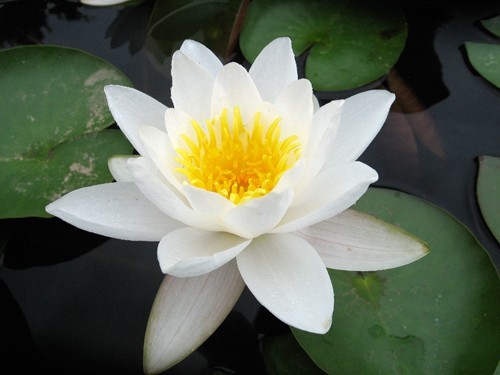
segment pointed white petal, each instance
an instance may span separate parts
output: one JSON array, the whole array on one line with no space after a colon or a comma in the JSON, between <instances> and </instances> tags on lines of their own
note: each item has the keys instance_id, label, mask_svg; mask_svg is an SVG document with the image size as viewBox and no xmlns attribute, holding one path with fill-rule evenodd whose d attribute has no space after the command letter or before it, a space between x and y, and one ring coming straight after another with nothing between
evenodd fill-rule
<instances>
[{"instance_id":1,"label":"pointed white petal","mask_svg":"<svg viewBox=\"0 0 500 375\"><path fill-rule=\"evenodd\" d=\"M347 99L342 107L341 121L337 135L330 147L331 152L328 161L339 164L355 160L361 155L377 134L384 123L392 103L395 99L395 95L387 91L381 90L371 90L353 96Z\"/></svg>"},{"instance_id":2,"label":"pointed white petal","mask_svg":"<svg viewBox=\"0 0 500 375\"><path fill-rule=\"evenodd\" d=\"M285 188L279 192L271 192L262 197L253 199L243 204L237 205L226 213L224 220L225 227L227 231L245 238L253 238L269 231L279 223L291 203L293 196L292 188Z\"/></svg>"},{"instance_id":3,"label":"pointed white petal","mask_svg":"<svg viewBox=\"0 0 500 375\"><path fill-rule=\"evenodd\" d=\"M158 260L163 273L178 277L189 277L198 276L212 271L220 267L233 259L242 251L246 248L251 241L228 233L203 231L188 227L178 229L167 234L161 241L158 247Z\"/></svg>"},{"instance_id":4,"label":"pointed white petal","mask_svg":"<svg viewBox=\"0 0 500 375\"><path fill-rule=\"evenodd\" d=\"M214 76L222 69L223 65L217 56L209 49L202 44L193 40L185 40L180 49L184 54L205 68Z\"/></svg>"},{"instance_id":5,"label":"pointed white petal","mask_svg":"<svg viewBox=\"0 0 500 375\"><path fill-rule=\"evenodd\" d=\"M226 212L235 206L231 201L219 194L189 185L185 185L182 187L185 195L193 209L201 215L216 221L222 222Z\"/></svg>"},{"instance_id":6,"label":"pointed white petal","mask_svg":"<svg viewBox=\"0 0 500 375\"><path fill-rule=\"evenodd\" d=\"M189 114L197 121L202 123L210 117L210 107L212 90L215 78L207 69L178 50L174 54L172 60L172 82L171 97L175 108Z\"/></svg>"},{"instance_id":7,"label":"pointed white petal","mask_svg":"<svg viewBox=\"0 0 500 375\"><path fill-rule=\"evenodd\" d=\"M297 80L297 69L294 55L291 44L290 38L277 38L265 47L260 53L250 68L249 73L260 92L263 100L273 103L282 89L292 82Z\"/></svg>"},{"instance_id":8,"label":"pointed white petal","mask_svg":"<svg viewBox=\"0 0 500 375\"><path fill-rule=\"evenodd\" d=\"M374 271L397 267L408 264L426 255L430 251L425 243L411 234L400 228L367 214L348 209L342 213L322 222L295 232L306 240L316 249L328 268L353 271Z\"/></svg>"},{"instance_id":9,"label":"pointed white petal","mask_svg":"<svg viewBox=\"0 0 500 375\"><path fill-rule=\"evenodd\" d=\"M151 203L137 188L133 182L118 182L87 187L72 191L46 207L46 211L79 228L87 231L110 237L127 240L158 241L167 233L182 226L182 224L167 216Z\"/></svg>"},{"instance_id":10,"label":"pointed white petal","mask_svg":"<svg viewBox=\"0 0 500 375\"><path fill-rule=\"evenodd\" d=\"M310 81L302 79L290 84L279 94L274 105L280 114L281 119L280 124L282 133L281 140L293 135L298 135L301 143L306 146L310 136L313 114L312 87Z\"/></svg>"},{"instance_id":11,"label":"pointed white petal","mask_svg":"<svg viewBox=\"0 0 500 375\"><path fill-rule=\"evenodd\" d=\"M144 369L146 374L156 374L175 365L194 351L215 331L230 312L244 289L244 283L234 262L230 262L224 266L208 274L191 278L177 278L170 276L166 276L160 287L150 314L146 332L144 347Z\"/></svg>"},{"instance_id":12,"label":"pointed white petal","mask_svg":"<svg viewBox=\"0 0 500 375\"><path fill-rule=\"evenodd\" d=\"M239 107L244 124L247 125L252 124L255 112L262 100L256 87L245 69L240 65L235 63L231 63L224 66L216 78L212 97L211 112L212 116L219 115L224 108L231 110L236 106Z\"/></svg>"},{"instance_id":13,"label":"pointed white petal","mask_svg":"<svg viewBox=\"0 0 500 375\"><path fill-rule=\"evenodd\" d=\"M81 0L80 2L83 4L87 5L96 6L108 6L120 4L128 1L130 0Z\"/></svg>"},{"instance_id":14,"label":"pointed white petal","mask_svg":"<svg viewBox=\"0 0 500 375\"><path fill-rule=\"evenodd\" d=\"M378 176L376 172L368 166L360 162L353 162L346 164L332 167L319 173L301 193L287 212L282 221L276 229L271 232L276 233L285 233L294 231L327 219L339 213L353 205L366 191L369 185L377 180Z\"/></svg>"},{"instance_id":15,"label":"pointed white petal","mask_svg":"<svg viewBox=\"0 0 500 375\"><path fill-rule=\"evenodd\" d=\"M205 230L221 230L221 224L206 219L192 209L184 196L180 195L176 188L167 181L147 159L142 157L128 161L128 165L136 185L148 199L167 215L189 226Z\"/></svg>"},{"instance_id":16,"label":"pointed white petal","mask_svg":"<svg viewBox=\"0 0 500 375\"><path fill-rule=\"evenodd\" d=\"M175 169L180 166L175 160L176 154L172 147L170 140L166 132L153 127L145 126L139 129L139 135L142 142L146 146L146 157L148 157L165 178L178 190L182 190L182 185L178 179Z\"/></svg>"},{"instance_id":17,"label":"pointed white petal","mask_svg":"<svg viewBox=\"0 0 500 375\"><path fill-rule=\"evenodd\" d=\"M293 234L284 234L282 235L265 235L253 240L249 247L237 257L238 267L247 286L261 304L282 321L299 329L320 334L326 333L331 325L334 301L332 284L327 271L321 259L308 242Z\"/></svg>"},{"instance_id":18,"label":"pointed white petal","mask_svg":"<svg viewBox=\"0 0 500 375\"><path fill-rule=\"evenodd\" d=\"M115 85L107 85L104 89L107 99L109 108L117 124L136 150L142 155L145 151L138 135L138 127L146 125L153 126L164 130L164 118L167 107L149 96L139 91L132 88Z\"/></svg>"},{"instance_id":19,"label":"pointed white petal","mask_svg":"<svg viewBox=\"0 0 500 375\"><path fill-rule=\"evenodd\" d=\"M117 155L109 158L108 161L108 167L114 179L118 182L128 182L133 181L133 178L129 170L128 171L127 163L130 158L135 158L139 156L129 156L131 155L125 156Z\"/></svg>"}]
</instances>

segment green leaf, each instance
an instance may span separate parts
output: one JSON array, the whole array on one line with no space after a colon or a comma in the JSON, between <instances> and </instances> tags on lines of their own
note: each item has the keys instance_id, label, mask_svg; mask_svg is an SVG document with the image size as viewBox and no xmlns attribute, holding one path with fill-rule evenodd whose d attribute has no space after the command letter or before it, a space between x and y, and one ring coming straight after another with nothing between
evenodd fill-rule
<instances>
[{"instance_id":1,"label":"green leaf","mask_svg":"<svg viewBox=\"0 0 500 375\"><path fill-rule=\"evenodd\" d=\"M324 372L316 366L300 346L291 334L283 334L275 336L267 336L262 341L262 352L267 371L269 375L294 375L298 374L317 375L325 374Z\"/></svg>"},{"instance_id":2,"label":"green leaf","mask_svg":"<svg viewBox=\"0 0 500 375\"><path fill-rule=\"evenodd\" d=\"M287 0L253 0L250 5L240 37L240 47L246 59L253 62L262 48L274 39L281 36L287 36L292 39L294 52L297 56L307 52L305 67L305 75L312 83L315 90L324 91L335 91L355 88L371 83L384 76L397 61L405 43L407 32L407 25L401 10L390 1L379 1L371 2L360 0L317 0L311 1Z\"/></svg>"},{"instance_id":3,"label":"green leaf","mask_svg":"<svg viewBox=\"0 0 500 375\"><path fill-rule=\"evenodd\" d=\"M479 74L498 88L500 88L500 45L482 43L466 42L465 45L467 54L472 66L476 69Z\"/></svg>"},{"instance_id":4,"label":"green leaf","mask_svg":"<svg viewBox=\"0 0 500 375\"><path fill-rule=\"evenodd\" d=\"M175 0L169 1L157 0L150 16L148 28L150 35L157 39L167 55L171 54L179 41L190 38L194 39L204 44L218 55L223 56L225 55L234 21L237 13L240 0Z\"/></svg>"},{"instance_id":5,"label":"green leaf","mask_svg":"<svg viewBox=\"0 0 500 375\"><path fill-rule=\"evenodd\" d=\"M477 196L480 209L486 223L498 242L500 242L500 157L484 156L479 157L479 170L477 182Z\"/></svg>"},{"instance_id":6,"label":"green leaf","mask_svg":"<svg viewBox=\"0 0 500 375\"><path fill-rule=\"evenodd\" d=\"M500 356L500 285L497 273L484 249L464 226L444 211L417 198L395 191L380 189L372 189L357 203L355 208L401 227L426 241L432 250L422 259L409 265L390 270L367 273L360 273L330 270L336 298L332 329L325 335L316 335L293 329L294 334L303 348L322 369L331 374L438 374L442 375L469 374L473 375L492 374L496 367Z\"/></svg>"},{"instance_id":7,"label":"green leaf","mask_svg":"<svg viewBox=\"0 0 500 375\"><path fill-rule=\"evenodd\" d=\"M481 24L490 32L495 35L495 36L500 37L500 16L496 16L485 20L480 20Z\"/></svg>"},{"instance_id":8,"label":"green leaf","mask_svg":"<svg viewBox=\"0 0 500 375\"><path fill-rule=\"evenodd\" d=\"M106 84L118 84L130 86L130 81L119 71L107 62L78 50L53 46L27 46L0 51L0 149L0 180L2 184L2 193L0 197L0 218L34 216L48 217L43 207L54 199L69 191L80 187L113 180L107 169L107 158L114 154L129 154L133 149L119 131L98 132L114 123L108 108L103 89Z\"/></svg>"}]
</instances>

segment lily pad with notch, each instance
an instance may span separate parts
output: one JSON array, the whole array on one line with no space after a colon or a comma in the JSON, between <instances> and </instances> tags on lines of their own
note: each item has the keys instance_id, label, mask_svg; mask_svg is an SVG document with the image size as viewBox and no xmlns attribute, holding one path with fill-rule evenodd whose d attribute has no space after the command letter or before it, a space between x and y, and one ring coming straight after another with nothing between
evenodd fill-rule
<instances>
[{"instance_id":1,"label":"lily pad with notch","mask_svg":"<svg viewBox=\"0 0 500 375\"><path fill-rule=\"evenodd\" d=\"M295 56L307 53L305 64L305 77L311 81L314 89L320 91L341 91L360 87L376 81L388 73L399 57L404 47L407 35L407 26L405 18L399 6L388 0L372 2L357 0L353 1L341 0L316 0L310 1L284 0L253 0L250 5L240 37L240 47L244 56L248 61L253 62L262 48L275 38L286 36L291 38Z\"/></svg>"},{"instance_id":2,"label":"lily pad with notch","mask_svg":"<svg viewBox=\"0 0 500 375\"><path fill-rule=\"evenodd\" d=\"M427 241L432 251L423 258L409 265L389 270L363 273L329 270L336 295L332 329L326 335L316 335L292 329L293 333L301 345L319 367L328 373L393 374L493 374L500 356L500 286L498 274L487 253L465 226L441 209L412 196L399 192L383 189L370 189L354 207L400 227Z\"/></svg>"},{"instance_id":3,"label":"lily pad with notch","mask_svg":"<svg viewBox=\"0 0 500 375\"><path fill-rule=\"evenodd\" d=\"M0 218L34 217L48 217L44 207L53 200L70 191L80 187L112 181L107 165L108 157L117 154L130 154L134 149L118 129L105 129L115 122L108 109L103 89L106 84L117 84L131 86L129 79L115 67L105 61L76 49L53 46L25 46L4 50L0 52L0 109L0 180L2 184L2 193L0 197Z\"/></svg>"}]
</instances>

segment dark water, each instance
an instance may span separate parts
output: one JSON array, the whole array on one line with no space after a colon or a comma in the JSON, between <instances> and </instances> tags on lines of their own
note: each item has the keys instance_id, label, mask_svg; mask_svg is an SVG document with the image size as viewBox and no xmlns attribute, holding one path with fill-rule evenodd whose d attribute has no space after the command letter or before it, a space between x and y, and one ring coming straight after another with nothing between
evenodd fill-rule
<instances>
[{"instance_id":1,"label":"dark water","mask_svg":"<svg viewBox=\"0 0 500 375\"><path fill-rule=\"evenodd\" d=\"M44 369L54 374L86 374L90 373L137 374L142 372L142 344L150 307L162 278L156 259L156 244L117 241L84 233L56 220L23 219L1 221L1 231L12 230L12 236L6 249L4 267L0 270L1 362L15 365L21 374L25 369L38 374ZM478 26L477 21L500 12L498 1L478 1L461 3L440 1L404 2L409 25L409 39L400 61L383 84L404 99L390 114L387 123L361 159L376 169L381 176L377 185L401 190L425 199L448 211L461 221L476 235L498 265L500 261L500 249L481 218L475 195L478 155L500 156L500 92L471 71L464 54L463 45L465 41L498 43ZM159 54L154 44L144 33L150 2L137 7L92 8L64 1L40 2L12 2L0 10L0 45L4 48L20 44L54 44L79 48L107 60L123 71L139 89L170 105L170 59ZM215 334L195 353L167 374L206 374L209 368L221 366L241 374L261 374L262 368L256 332L273 332L286 330L285 326L266 314L246 291L234 311Z\"/></svg>"}]
</instances>

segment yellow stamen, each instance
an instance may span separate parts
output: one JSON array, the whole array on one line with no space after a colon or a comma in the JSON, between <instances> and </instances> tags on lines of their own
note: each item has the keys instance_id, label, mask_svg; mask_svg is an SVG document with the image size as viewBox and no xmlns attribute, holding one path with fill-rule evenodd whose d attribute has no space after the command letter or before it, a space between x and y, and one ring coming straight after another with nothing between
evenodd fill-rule
<instances>
[{"instance_id":1,"label":"yellow stamen","mask_svg":"<svg viewBox=\"0 0 500 375\"><path fill-rule=\"evenodd\" d=\"M251 199L264 196L274 188L285 171L291 168L300 157L301 145L296 134L280 141L281 129L279 125L280 119L276 119L269 125L263 123L259 112L255 113L251 129L247 128L243 122L239 108L235 106L231 123L228 119L228 109L223 109L220 115L206 122L206 130L193 120L191 124L196 136L195 140L185 134L180 135L186 147L176 149L179 166L176 171L186 175L186 182L194 186L218 193L236 204L241 204Z\"/></svg>"}]
</instances>

